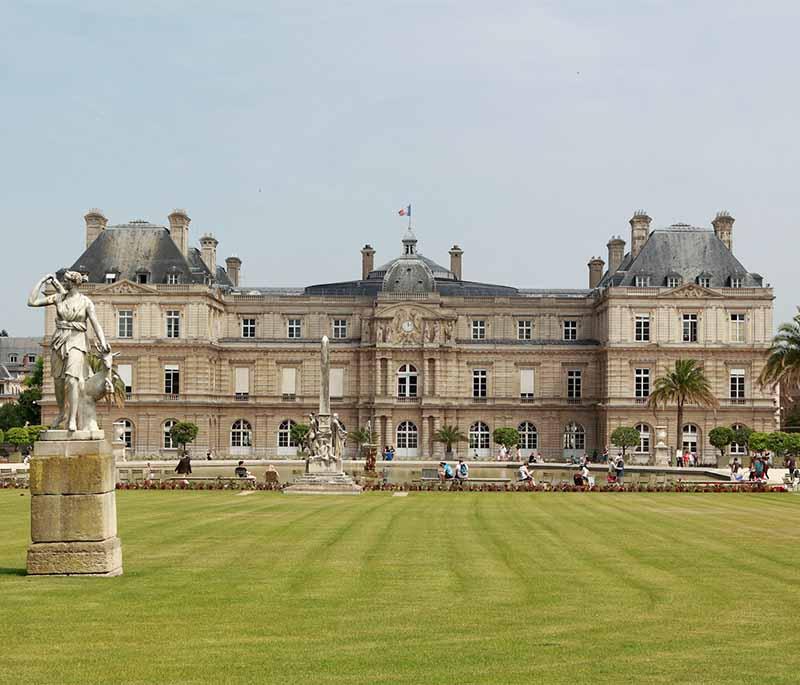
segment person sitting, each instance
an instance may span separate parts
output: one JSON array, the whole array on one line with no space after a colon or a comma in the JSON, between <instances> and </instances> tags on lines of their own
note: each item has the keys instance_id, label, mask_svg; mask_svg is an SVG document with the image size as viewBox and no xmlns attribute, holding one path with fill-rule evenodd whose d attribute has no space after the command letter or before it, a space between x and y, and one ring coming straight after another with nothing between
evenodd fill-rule
<instances>
[{"instance_id":1,"label":"person sitting","mask_svg":"<svg viewBox=\"0 0 800 685\"><path fill-rule=\"evenodd\" d=\"M279 478L277 470L273 464L269 464L265 472L265 483L276 484L279 482Z\"/></svg>"},{"instance_id":2,"label":"person sitting","mask_svg":"<svg viewBox=\"0 0 800 685\"><path fill-rule=\"evenodd\" d=\"M533 476L525 463L521 463L518 469L518 480L521 482L527 482L535 486L535 482Z\"/></svg>"},{"instance_id":3,"label":"person sitting","mask_svg":"<svg viewBox=\"0 0 800 685\"><path fill-rule=\"evenodd\" d=\"M243 461L240 461L239 464L233 471L237 478L247 478L250 474L250 473L245 466Z\"/></svg>"},{"instance_id":4,"label":"person sitting","mask_svg":"<svg viewBox=\"0 0 800 685\"><path fill-rule=\"evenodd\" d=\"M468 480L469 476L469 467L463 460L459 459L455 474L455 479L462 481Z\"/></svg>"},{"instance_id":5,"label":"person sitting","mask_svg":"<svg viewBox=\"0 0 800 685\"><path fill-rule=\"evenodd\" d=\"M454 473L452 467L446 462L442 461L440 464L440 478L445 481L450 480L454 478Z\"/></svg>"},{"instance_id":6,"label":"person sitting","mask_svg":"<svg viewBox=\"0 0 800 685\"><path fill-rule=\"evenodd\" d=\"M389 446L387 449L385 456L385 461L393 461L395 455L395 451L393 446Z\"/></svg>"}]
</instances>

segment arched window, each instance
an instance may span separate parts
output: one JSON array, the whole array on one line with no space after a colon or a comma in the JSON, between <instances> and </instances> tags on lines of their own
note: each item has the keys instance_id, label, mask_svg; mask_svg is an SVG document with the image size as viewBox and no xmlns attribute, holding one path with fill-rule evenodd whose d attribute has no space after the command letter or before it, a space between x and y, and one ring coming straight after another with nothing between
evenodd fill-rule
<instances>
[{"instance_id":1,"label":"arched window","mask_svg":"<svg viewBox=\"0 0 800 685\"><path fill-rule=\"evenodd\" d=\"M490 434L488 426L482 422L475 422L470 426L469 435L469 444L470 450L489 450L490 444Z\"/></svg>"},{"instance_id":2,"label":"arched window","mask_svg":"<svg viewBox=\"0 0 800 685\"><path fill-rule=\"evenodd\" d=\"M698 451L699 433L697 426L693 424L687 424L683 426L682 448L685 452L687 450L691 453L697 454Z\"/></svg>"},{"instance_id":3,"label":"arched window","mask_svg":"<svg viewBox=\"0 0 800 685\"><path fill-rule=\"evenodd\" d=\"M650 436L651 434L649 425L641 423L635 426L635 428L639 434L639 443L634 450L639 453L650 453Z\"/></svg>"},{"instance_id":4,"label":"arched window","mask_svg":"<svg viewBox=\"0 0 800 685\"><path fill-rule=\"evenodd\" d=\"M747 445L735 442L732 442L729 447L729 451L731 455L747 455ZM745 430L747 428L742 424L733 424L731 428L735 433L741 430Z\"/></svg>"},{"instance_id":5,"label":"arched window","mask_svg":"<svg viewBox=\"0 0 800 685\"><path fill-rule=\"evenodd\" d=\"M172 437L171 432L172 427L178 422L173 419L168 419L163 424L163 449L174 449L175 447Z\"/></svg>"},{"instance_id":6,"label":"arched window","mask_svg":"<svg viewBox=\"0 0 800 685\"><path fill-rule=\"evenodd\" d=\"M563 443L564 449L585 450L585 431L583 426L574 422L570 422L565 426Z\"/></svg>"},{"instance_id":7,"label":"arched window","mask_svg":"<svg viewBox=\"0 0 800 685\"><path fill-rule=\"evenodd\" d=\"M399 369L397 373L397 394L398 398L412 398L417 397L418 376L416 367L410 364L404 364Z\"/></svg>"},{"instance_id":8,"label":"arched window","mask_svg":"<svg viewBox=\"0 0 800 685\"><path fill-rule=\"evenodd\" d=\"M413 422L405 421L400 423L397 429L397 446L399 450L410 449L417 449L418 445L418 430L416 425Z\"/></svg>"},{"instance_id":9,"label":"arched window","mask_svg":"<svg viewBox=\"0 0 800 685\"><path fill-rule=\"evenodd\" d=\"M517 429L520 436L519 447L523 450L533 450L538 448L538 435L536 427L533 423L526 421L520 424Z\"/></svg>"},{"instance_id":10,"label":"arched window","mask_svg":"<svg viewBox=\"0 0 800 685\"><path fill-rule=\"evenodd\" d=\"M231 447L236 448L250 448L252 445L252 429L251 425L247 420L239 419L233 423L231 430L230 441Z\"/></svg>"},{"instance_id":11,"label":"arched window","mask_svg":"<svg viewBox=\"0 0 800 685\"><path fill-rule=\"evenodd\" d=\"M296 448L296 444L292 438L291 429L296 423L292 420L286 419L280 425L278 431L278 448Z\"/></svg>"},{"instance_id":12,"label":"arched window","mask_svg":"<svg viewBox=\"0 0 800 685\"><path fill-rule=\"evenodd\" d=\"M133 424L131 420L127 419L121 419L120 422L123 426L122 435L123 441L127 449L132 449L133 445Z\"/></svg>"}]
</instances>

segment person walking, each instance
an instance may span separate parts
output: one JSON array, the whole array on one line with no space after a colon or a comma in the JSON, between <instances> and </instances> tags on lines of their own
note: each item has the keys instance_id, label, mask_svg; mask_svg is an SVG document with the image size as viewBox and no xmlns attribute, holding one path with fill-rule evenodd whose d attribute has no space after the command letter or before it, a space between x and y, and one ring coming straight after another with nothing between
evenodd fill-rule
<instances>
[{"instance_id":1,"label":"person walking","mask_svg":"<svg viewBox=\"0 0 800 685\"><path fill-rule=\"evenodd\" d=\"M624 474L624 461L622 455L619 455L616 460L615 465L615 471L616 481L619 486L623 486Z\"/></svg>"},{"instance_id":2,"label":"person walking","mask_svg":"<svg viewBox=\"0 0 800 685\"><path fill-rule=\"evenodd\" d=\"M191 460L189 453L188 452L181 457L174 471L180 475L189 475L192 473Z\"/></svg>"}]
</instances>

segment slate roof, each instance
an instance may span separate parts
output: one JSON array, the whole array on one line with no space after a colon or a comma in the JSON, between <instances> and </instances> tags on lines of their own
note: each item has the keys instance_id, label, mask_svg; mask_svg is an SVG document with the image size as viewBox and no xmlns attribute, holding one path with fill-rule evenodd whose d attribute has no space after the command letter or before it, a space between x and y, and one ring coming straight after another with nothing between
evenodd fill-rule
<instances>
[{"instance_id":1,"label":"slate roof","mask_svg":"<svg viewBox=\"0 0 800 685\"><path fill-rule=\"evenodd\" d=\"M762 277L749 272L712 230L681 224L676 224L668 227L653 230L637 256L633 258L630 253L626 254L618 269L613 273L606 272L597 287L618 286L634 286L636 275L649 277L651 287L664 287L668 276L680 276L683 283L695 283L700 275L710 278L710 288L729 287L731 276L742 278L742 287L762 287Z\"/></svg>"},{"instance_id":2,"label":"slate roof","mask_svg":"<svg viewBox=\"0 0 800 685\"><path fill-rule=\"evenodd\" d=\"M178 274L180 283L204 283L209 281L212 275L202 260L200 251L196 248L190 248L187 257L183 256L166 227L139 221L126 224L111 226L104 230L74 263L70 268L88 274L89 282L104 283L107 273L117 273L117 280L127 279L135 282L139 273L148 272L148 283L166 283L168 274ZM216 281L221 285L232 285L223 269L217 266Z\"/></svg>"}]
</instances>

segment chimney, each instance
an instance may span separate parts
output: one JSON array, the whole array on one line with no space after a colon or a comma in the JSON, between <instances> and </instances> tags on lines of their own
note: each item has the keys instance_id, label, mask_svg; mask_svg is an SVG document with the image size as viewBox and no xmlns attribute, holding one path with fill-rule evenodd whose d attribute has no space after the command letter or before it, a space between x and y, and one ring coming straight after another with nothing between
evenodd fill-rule
<instances>
[{"instance_id":1,"label":"chimney","mask_svg":"<svg viewBox=\"0 0 800 685\"><path fill-rule=\"evenodd\" d=\"M631 253L632 257L636 257L649 237L650 229L651 219L644 210L637 210L630 220L631 232Z\"/></svg>"},{"instance_id":2,"label":"chimney","mask_svg":"<svg viewBox=\"0 0 800 685\"><path fill-rule=\"evenodd\" d=\"M200 243L202 260L211 273L212 277L216 278L217 268L217 249L218 241L210 234L206 234L201 237Z\"/></svg>"},{"instance_id":3,"label":"chimney","mask_svg":"<svg viewBox=\"0 0 800 685\"><path fill-rule=\"evenodd\" d=\"M715 234L726 246L730 250L732 250L732 238L733 224L735 220L728 212L727 210L722 210L716 214L715 218L712 222Z\"/></svg>"},{"instance_id":4,"label":"chimney","mask_svg":"<svg viewBox=\"0 0 800 685\"><path fill-rule=\"evenodd\" d=\"M182 209L175 209L168 217L170 227L169 231L172 238L177 247L184 256L188 256L189 242L189 227L190 219L186 211Z\"/></svg>"},{"instance_id":5,"label":"chimney","mask_svg":"<svg viewBox=\"0 0 800 685\"><path fill-rule=\"evenodd\" d=\"M108 221L101 210L95 208L89 210L84 217L86 228L86 247L88 248L106 228Z\"/></svg>"},{"instance_id":6,"label":"chimney","mask_svg":"<svg viewBox=\"0 0 800 685\"><path fill-rule=\"evenodd\" d=\"M609 274L615 273L623 260L625 247L625 241L621 239L618 235L617 237L612 237L607 244L608 252L608 270Z\"/></svg>"},{"instance_id":7,"label":"chimney","mask_svg":"<svg viewBox=\"0 0 800 685\"><path fill-rule=\"evenodd\" d=\"M594 257L588 262L589 274L589 288L592 289L596 288L602 278L605 262L599 257Z\"/></svg>"},{"instance_id":8,"label":"chimney","mask_svg":"<svg viewBox=\"0 0 800 685\"><path fill-rule=\"evenodd\" d=\"M365 244L361 251L362 257L362 280L366 280L370 272L374 270L374 259L375 251L370 244Z\"/></svg>"},{"instance_id":9,"label":"chimney","mask_svg":"<svg viewBox=\"0 0 800 685\"><path fill-rule=\"evenodd\" d=\"M240 270L242 262L237 256L232 256L225 259L227 273L234 287L239 287Z\"/></svg>"},{"instance_id":10,"label":"chimney","mask_svg":"<svg viewBox=\"0 0 800 685\"><path fill-rule=\"evenodd\" d=\"M456 243L449 252L450 256L450 269L455 275L457 280L462 280L462 258L463 252Z\"/></svg>"}]
</instances>

